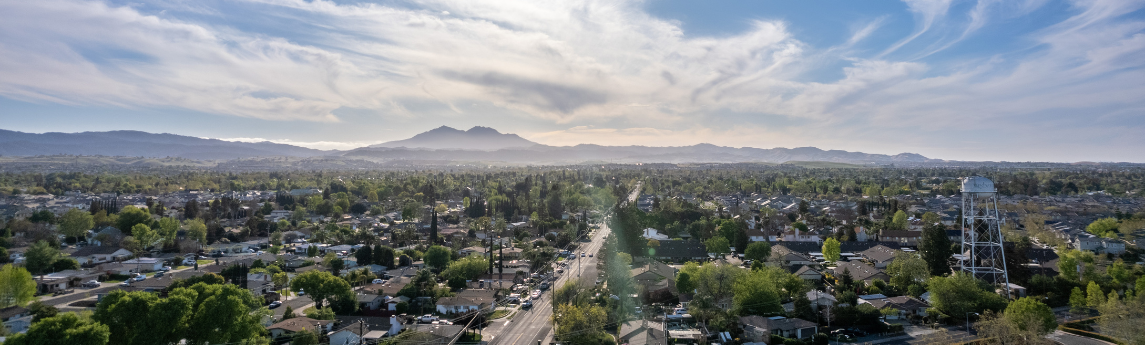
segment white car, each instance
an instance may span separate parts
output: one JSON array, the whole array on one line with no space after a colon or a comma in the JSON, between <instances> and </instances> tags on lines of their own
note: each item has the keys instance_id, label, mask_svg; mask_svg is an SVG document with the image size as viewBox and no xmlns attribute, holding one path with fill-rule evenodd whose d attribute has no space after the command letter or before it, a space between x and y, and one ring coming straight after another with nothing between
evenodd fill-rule
<instances>
[{"instance_id":1,"label":"white car","mask_svg":"<svg viewBox=\"0 0 1145 345\"><path fill-rule=\"evenodd\" d=\"M385 281L382 279L373 279L372 282L372 284L383 284Z\"/></svg>"},{"instance_id":2,"label":"white car","mask_svg":"<svg viewBox=\"0 0 1145 345\"><path fill-rule=\"evenodd\" d=\"M419 319L420 322L425 323L431 323L438 320L437 317L430 314L422 315Z\"/></svg>"},{"instance_id":3,"label":"white car","mask_svg":"<svg viewBox=\"0 0 1145 345\"><path fill-rule=\"evenodd\" d=\"M182 265L187 266L192 266L196 264L196 260L195 260L192 258L187 258L182 261Z\"/></svg>"},{"instance_id":4,"label":"white car","mask_svg":"<svg viewBox=\"0 0 1145 345\"><path fill-rule=\"evenodd\" d=\"M530 294L531 299L536 299L540 297L541 291L539 290L535 290Z\"/></svg>"}]
</instances>

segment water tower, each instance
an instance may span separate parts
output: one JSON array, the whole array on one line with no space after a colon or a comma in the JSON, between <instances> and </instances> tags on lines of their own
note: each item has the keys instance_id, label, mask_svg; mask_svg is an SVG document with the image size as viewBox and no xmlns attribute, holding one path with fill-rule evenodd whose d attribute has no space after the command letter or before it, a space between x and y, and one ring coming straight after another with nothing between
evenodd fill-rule
<instances>
[{"instance_id":1,"label":"water tower","mask_svg":"<svg viewBox=\"0 0 1145 345\"><path fill-rule=\"evenodd\" d=\"M971 274L977 278L1001 287L1008 297L1009 285L1004 255L1003 238L1000 228L997 204L997 193L992 181L979 175L961 179L963 217L961 221L962 237L961 266L963 271Z\"/></svg>"}]
</instances>

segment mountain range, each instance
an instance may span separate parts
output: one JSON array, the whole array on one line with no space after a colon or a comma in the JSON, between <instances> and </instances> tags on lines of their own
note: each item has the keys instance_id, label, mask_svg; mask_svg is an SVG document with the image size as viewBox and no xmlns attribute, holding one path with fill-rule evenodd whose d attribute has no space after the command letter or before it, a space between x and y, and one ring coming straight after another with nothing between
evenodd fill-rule
<instances>
[{"instance_id":1,"label":"mountain range","mask_svg":"<svg viewBox=\"0 0 1145 345\"><path fill-rule=\"evenodd\" d=\"M447 162L472 162L518 164L641 163L722 163L811 161L862 164L914 163L941 162L913 153L891 155L819 149L814 147L761 149L748 147L738 148L707 144L673 147L579 145L573 146L551 146L535 143L514 134L501 133L489 127L474 127L465 131L443 126L409 138L345 151L325 151L268 142L249 143L200 138L173 134L157 134L135 131L123 131L39 134L0 130L0 156L68 155L152 157L176 157L200 160L228 160L263 157L314 157L356 159L378 162L403 161Z\"/></svg>"}]
</instances>

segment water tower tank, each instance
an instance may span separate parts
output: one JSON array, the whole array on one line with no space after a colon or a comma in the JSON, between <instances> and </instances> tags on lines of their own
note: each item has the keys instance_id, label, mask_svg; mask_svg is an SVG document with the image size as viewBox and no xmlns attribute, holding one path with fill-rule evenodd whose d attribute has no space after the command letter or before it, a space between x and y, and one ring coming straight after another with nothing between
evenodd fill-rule
<instances>
[{"instance_id":1,"label":"water tower tank","mask_svg":"<svg viewBox=\"0 0 1145 345\"><path fill-rule=\"evenodd\" d=\"M962 179L962 193L974 193L978 194L989 193L995 193L996 190L992 181L986 178L979 176L970 176Z\"/></svg>"}]
</instances>

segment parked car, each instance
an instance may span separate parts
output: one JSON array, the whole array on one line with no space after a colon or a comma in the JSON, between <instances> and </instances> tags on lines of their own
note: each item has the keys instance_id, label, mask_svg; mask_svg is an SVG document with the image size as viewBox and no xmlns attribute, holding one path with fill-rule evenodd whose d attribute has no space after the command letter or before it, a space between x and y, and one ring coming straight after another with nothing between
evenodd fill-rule
<instances>
[{"instance_id":1,"label":"parked car","mask_svg":"<svg viewBox=\"0 0 1145 345\"><path fill-rule=\"evenodd\" d=\"M196 264L196 260L192 258L187 258L182 261L182 265L187 266L192 266Z\"/></svg>"},{"instance_id":2,"label":"parked car","mask_svg":"<svg viewBox=\"0 0 1145 345\"><path fill-rule=\"evenodd\" d=\"M132 279L135 281L142 281L146 279L148 277L145 275L138 275Z\"/></svg>"},{"instance_id":3,"label":"parked car","mask_svg":"<svg viewBox=\"0 0 1145 345\"><path fill-rule=\"evenodd\" d=\"M531 300L526 300L521 306L522 309L527 309L531 308L533 304Z\"/></svg>"},{"instance_id":4,"label":"parked car","mask_svg":"<svg viewBox=\"0 0 1145 345\"><path fill-rule=\"evenodd\" d=\"M437 321L437 317L433 315L429 314L425 314L427 315L420 316L418 320L423 323L431 323L435 321Z\"/></svg>"},{"instance_id":5,"label":"parked car","mask_svg":"<svg viewBox=\"0 0 1145 345\"><path fill-rule=\"evenodd\" d=\"M97 288L101 286L100 282L96 280L91 280L82 284L82 287L87 288Z\"/></svg>"},{"instance_id":6,"label":"parked car","mask_svg":"<svg viewBox=\"0 0 1145 345\"><path fill-rule=\"evenodd\" d=\"M372 284L383 284L385 281L382 279L373 279L372 282Z\"/></svg>"},{"instance_id":7,"label":"parked car","mask_svg":"<svg viewBox=\"0 0 1145 345\"><path fill-rule=\"evenodd\" d=\"M158 270L161 272L166 272L171 270L172 268L169 266L164 266Z\"/></svg>"},{"instance_id":8,"label":"parked car","mask_svg":"<svg viewBox=\"0 0 1145 345\"><path fill-rule=\"evenodd\" d=\"M125 286L130 286L130 284L132 281L132 279L129 279L122 282L118 285L122 286L127 287Z\"/></svg>"},{"instance_id":9,"label":"parked car","mask_svg":"<svg viewBox=\"0 0 1145 345\"><path fill-rule=\"evenodd\" d=\"M282 305L283 304L279 301L272 301L268 306L269 309L274 309Z\"/></svg>"},{"instance_id":10,"label":"parked car","mask_svg":"<svg viewBox=\"0 0 1145 345\"><path fill-rule=\"evenodd\" d=\"M157 273L152 277L158 278L161 277L165 275L165 272L161 271Z\"/></svg>"},{"instance_id":11,"label":"parked car","mask_svg":"<svg viewBox=\"0 0 1145 345\"><path fill-rule=\"evenodd\" d=\"M541 291L539 290L535 290L530 294L531 299L536 299L540 297Z\"/></svg>"}]
</instances>

